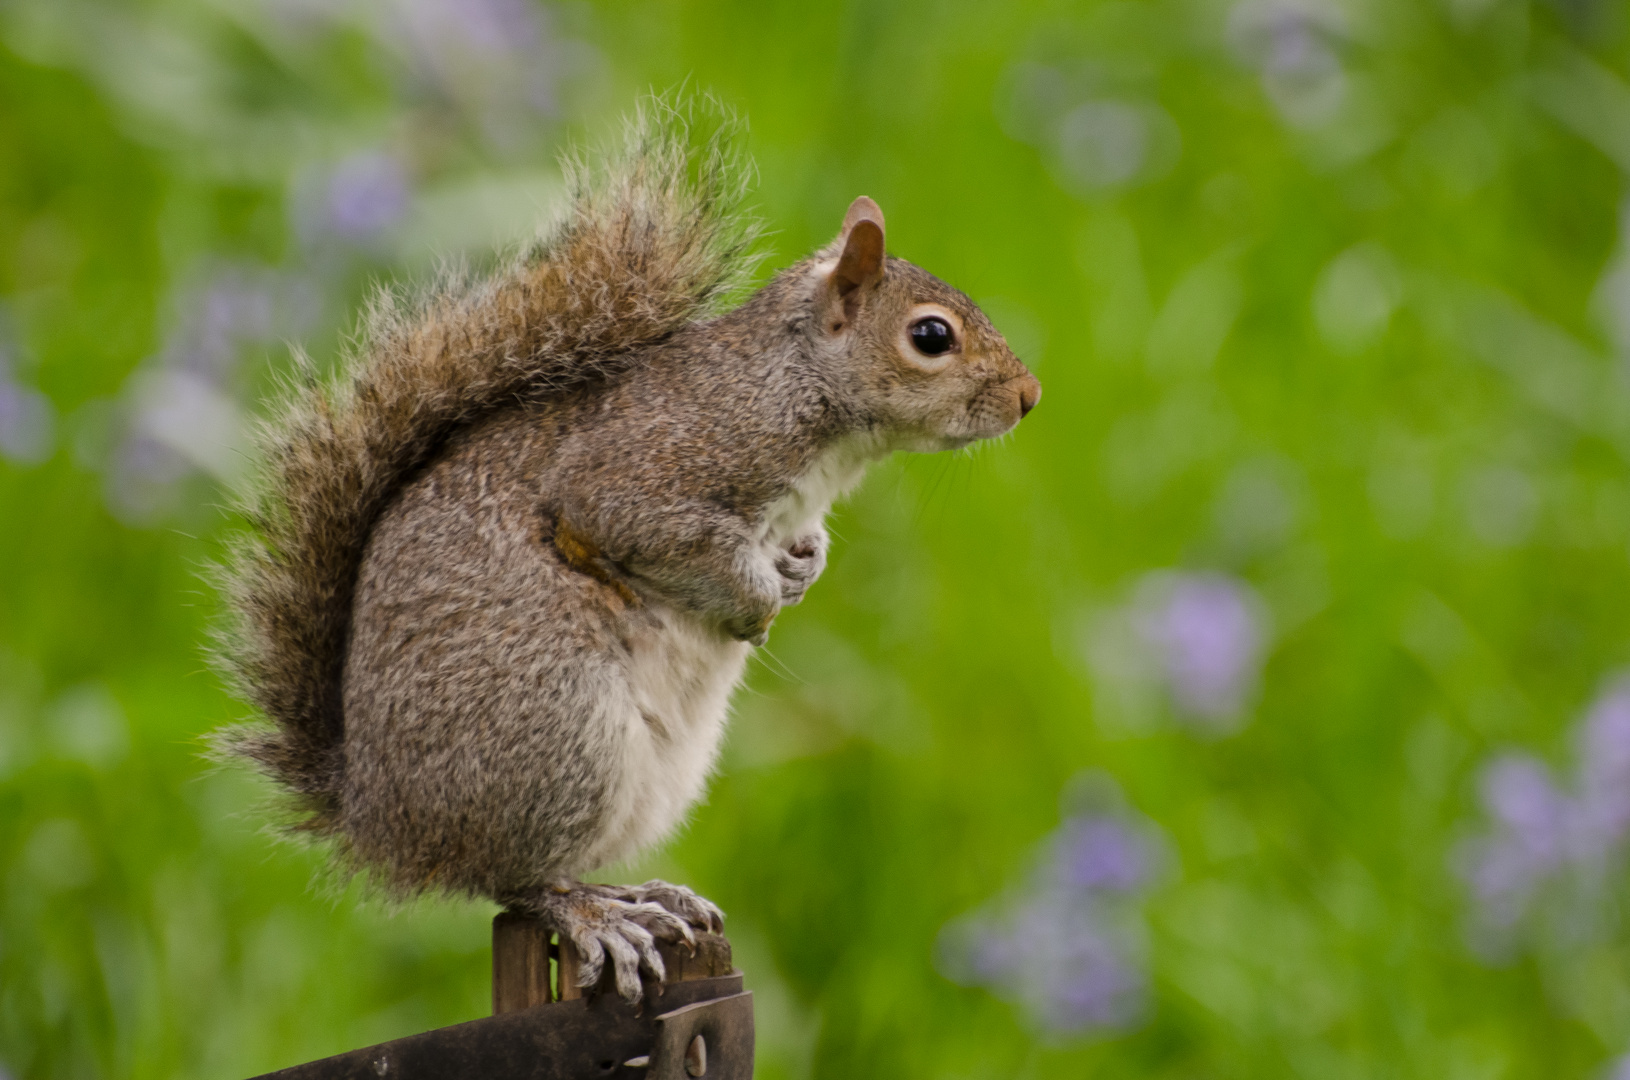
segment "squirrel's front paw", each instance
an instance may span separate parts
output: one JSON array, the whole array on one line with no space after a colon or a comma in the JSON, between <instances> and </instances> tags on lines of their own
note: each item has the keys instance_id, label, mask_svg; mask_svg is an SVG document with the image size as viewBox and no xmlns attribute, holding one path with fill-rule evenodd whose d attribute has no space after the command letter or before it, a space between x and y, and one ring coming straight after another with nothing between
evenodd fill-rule
<instances>
[{"instance_id":1,"label":"squirrel's front paw","mask_svg":"<svg viewBox=\"0 0 1630 1080\"><path fill-rule=\"evenodd\" d=\"M826 566L828 538L824 532L816 532L798 538L777 554L776 568L782 580L782 605L787 606L799 603L810 585L817 579Z\"/></svg>"}]
</instances>

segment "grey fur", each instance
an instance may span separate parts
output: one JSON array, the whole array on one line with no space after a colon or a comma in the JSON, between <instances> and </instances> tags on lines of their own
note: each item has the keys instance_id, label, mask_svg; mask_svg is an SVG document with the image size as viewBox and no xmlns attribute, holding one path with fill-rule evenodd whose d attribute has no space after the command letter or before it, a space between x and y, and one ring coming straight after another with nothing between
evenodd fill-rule
<instances>
[{"instance_id":1,"label":"grey fur","mask_svg":"<svg viewBox=\"0 0 1630 1080\"><path fill-rule=\"evenodd\" d=\"M576 884L577 877L662 839L702 791L746 657L782 606L797 602L825 564L824 512L870 461L898 449L939 450L1006 432L1035 402L1040 388L969 299L912 264L884 256L881 212L858 199L833 245L783 272L733 312L706 319L706 306L743 273L746 230L734 210L739 175L720 135L696 158L675 112L647 107L621 160L579 191L573 212L551 242L483 283L438 295L411 314L381 308L364 351L336 389L303 391L273 430L270 474L256 516L261 534L246 544L230 576L242 630L227 652L242 690L274 723L227 737L303 802L307 829L336 837L351 865L370 868L399 893L436 889L485 896L546 917L584 949L590 982L609 953L624 995L639 995L638 970L661 970L650 941L719 925L718 910L685 890L657 882L622 890ZM959 324L955 353L931 359L913 351L906 327L927 312Z\"/></svg>"}]
</instances>

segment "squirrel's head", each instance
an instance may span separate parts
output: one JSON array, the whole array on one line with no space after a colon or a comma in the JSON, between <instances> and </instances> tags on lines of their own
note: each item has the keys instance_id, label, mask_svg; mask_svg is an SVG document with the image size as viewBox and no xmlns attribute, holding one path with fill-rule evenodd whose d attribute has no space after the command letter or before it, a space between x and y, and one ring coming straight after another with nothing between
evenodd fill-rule
<instances>
[{"instance_id":1,"label":"squirrel's head","mask_svg":"<svg viewBox=\"0 0 1630 1080\"><path fill-rule=\"evenodd\" d=\"M850 205L838 238L814 257L812 271L816 316L809 325L847 404L884 429L891 443L903 449L934 450L954 448L1009 432L1039 401L1041 386L980 309L966 295L911 263L885 255L884 215L874 201L862 195Z\"/></svg>"}]
</instances>

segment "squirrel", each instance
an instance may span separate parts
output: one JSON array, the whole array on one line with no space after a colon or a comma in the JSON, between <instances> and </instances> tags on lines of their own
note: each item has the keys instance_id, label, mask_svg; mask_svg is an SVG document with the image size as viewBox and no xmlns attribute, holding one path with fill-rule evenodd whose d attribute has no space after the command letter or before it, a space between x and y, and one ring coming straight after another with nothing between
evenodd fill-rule
<instances>
[{"instance_id":1,"label":"squirrel","mask_svg":"<svg viewBox=\"0 0 1630 1080\"><path fill-rule=\"evenodd\" d=\"M248 528L221 571L231 624L216 652L231 682L265 719L218 732L217 747L255 762L294 802L294 830L333 841L341 871L368 871L395 896L435 891L482 897L542 920L580 950L582 985L597 985L608 955L619 994L634 1002L663 968L654 940L694 942L694 930L722 930L722 912L687 888L655 881L629 888L583 883L580 876L643 851L671 833L700 795L717 756L732 692L780 609L798 603L827 563L826 512L872 462L893 452L953 449L1009 432L1038 402L1040 385L968 296L885 250L884 214L869 197L854 199L833 242L775 276L732 311L720 309L751 275L757 226L740 211L749 172L732 119L699 134L687 110L659 97L635 111L622 146L592 165L568 159L569 209L544 239L485 276L448 279L412 303L383 290L335 377L304 376L264 428L260 482L243 503Z\"/></svg>"}]
</instances>

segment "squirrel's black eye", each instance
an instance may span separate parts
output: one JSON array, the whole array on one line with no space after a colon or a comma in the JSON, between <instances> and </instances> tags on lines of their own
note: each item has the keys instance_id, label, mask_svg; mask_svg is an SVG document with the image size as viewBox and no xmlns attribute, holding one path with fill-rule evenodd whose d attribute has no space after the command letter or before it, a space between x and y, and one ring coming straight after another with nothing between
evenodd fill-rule
<instances>
[{"instance_id":1,"label":"squirrel's black eye","mask_svg":"<svg viewBox=\"0 0 1630 1080\"><path fill-rule=\"evenodd\" d=\"M949 351L954 345L954 337L950 326L942 318L930 316L921 319L910 325L909 332L914 349L926 356L939 356Z\"/></svg>"}]
</instances>

